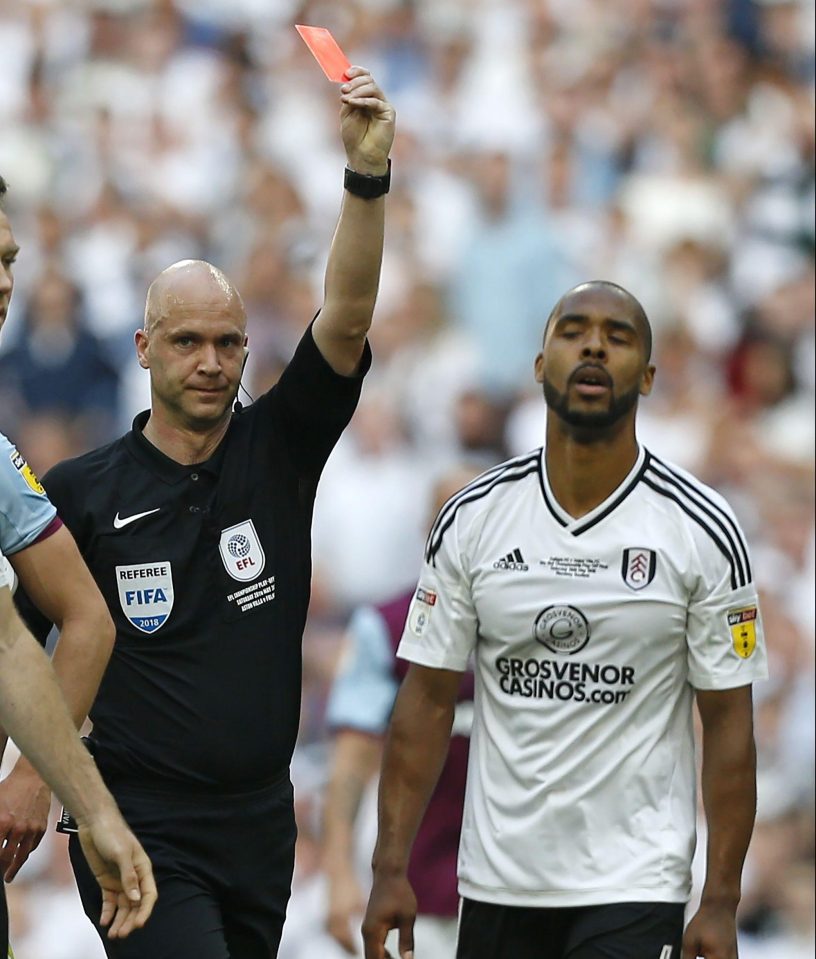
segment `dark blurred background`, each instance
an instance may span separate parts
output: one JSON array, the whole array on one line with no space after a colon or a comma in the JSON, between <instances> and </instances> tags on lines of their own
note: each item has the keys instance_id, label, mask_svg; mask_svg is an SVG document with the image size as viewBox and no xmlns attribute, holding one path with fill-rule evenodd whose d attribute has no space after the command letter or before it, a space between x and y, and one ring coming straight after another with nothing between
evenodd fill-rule
<instances>
[{"instance_id":1,"label":"dark blurred background","mask_svg":"<svg viewBox=\"0 0 816 959\"><path fill-rule=\"evenodd\" d=\"M0 346L0 424L38 471L116 436L148 402L146 375L135 363L132 341L150 279L177 258L204 257L228 272L247 302L252 353L245 383L253 396L272 385L321 299L322 272L340 201L343 163L337 124L337 96L292 28L295 22L329 26L354 62L370 67L398 110L383 283L371 338L376 360L355 420L328 465L315 512L315 594L307 633L303 727L294 767L301 835L294 895L281 959L331 959L338 954L323 936L318 820L329 747L322 715L349 611L357 602L385 599L413 582L419 567L431 482L452 462L492 463L542 443L544 413L531 372L545 317L562 291L581 279L604 278L623 284L645 304L656 334L657 388L641 409L641 440L726 494L753 543L773 678L756 689L760 808L740 912L742 959L800 959L814 950L814 0L413 0L0 0L0 171L10 184L7 209L21 247L15 296ZM103 954L74 894L62 837L50 835L9 890L16 959L99 959ZM359 843L362 869L372 840L370 810Z\"/></svg>"}]
</instances>

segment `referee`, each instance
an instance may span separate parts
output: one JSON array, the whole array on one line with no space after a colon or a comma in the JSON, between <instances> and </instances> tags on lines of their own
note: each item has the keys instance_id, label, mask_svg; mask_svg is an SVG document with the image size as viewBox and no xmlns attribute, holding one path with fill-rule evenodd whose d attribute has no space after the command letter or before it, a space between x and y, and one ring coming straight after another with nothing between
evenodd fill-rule
<instances>
[{"instance_id":1,"label":"referee","mask_svg":"<svg viewBox=\"0 0 816 959\"><path fill-rule=\"evenodd\" d=\"M409 848L447 747L459 678L473 655L476 675L475 712L458 872L462 902L457 958L475 959L736 959L736 923L742 867L753 827L756 789L751 687L766 675L766 658L749 556L739 524L721 495L638 445L634 424L638 400L652 390L651 329L641 306L628 292L611 283L591 281L566 293L550 316L534 370L548 407L546 446L491 469L447 502L433 528L398 653L412 663L395 705L384 757L373 887L364 925L365 959L383 959L386 930L399 928L401 958L412 950L414 899L406 874ZM707 873L700 908L683 933L684 907L690 896L696 813L692 706L695 698L703 724L702 792L708 830Z\"/></svg>"},{"instance_id":2,"label":"referee","mask_svg":"<svg viewBox=\"0 0 816 959\"><path fill-rule=\"evenodd\" d=\"M245 310L237 291L217 268L200 261L182 261L162 272L147 292L144 327L135 334L138 361L151 375L151 409L137 416L130 432L110 445L53 468L43 482L77 542L114 616L117 643L91 714L94 726L90 745L102 774L153 862L160 896L150 923L123 942L104 941L108 956L126 959L273 959L277 954L292 879L295 825L289 765L297 734L301 688L301 644L310 591L310 523L317 484L323 465L354 410L371 356L366 342L379 282L394 112L367 70L353 66L340 90L340 123L347 160L344 201L327 264L324 303L276 386L251 406L232 414L246 353ZM71 856L84 907L92 921L98 913L98 893L76 840L71 839Z\"/></svg>"}]
</instances>

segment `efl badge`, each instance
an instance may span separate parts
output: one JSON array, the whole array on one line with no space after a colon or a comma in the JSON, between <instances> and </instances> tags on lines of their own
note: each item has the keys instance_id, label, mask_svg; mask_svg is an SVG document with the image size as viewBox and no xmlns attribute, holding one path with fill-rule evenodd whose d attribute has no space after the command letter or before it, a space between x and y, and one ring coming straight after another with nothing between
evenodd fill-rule
<instances>
[{"instance_id":1,"label":"efl badge","mask_svg":"<svg viewBox=\"0 0 816 959\"><path fill-rule=\"evenodd\" d=\"M10 459L14 467L21 475L29 487L36 493L43 496L46 492L22 455L15 449L10 453Z\"/></svg>"},{"instance_id":2,"label":"efl badge","mask_svg":"<svg viewBox=\"0 0 816 959\"><path fill-rule=\"evenodd\" d=\"M222 560L226 570L231 577L239 581L254 581L260 576L265 564L265 555L254 526L251 519L222 530L219 546Z\"/></svg>"},{"instance_id":3,"label":"efl badge","mask_svg":"<svg viewBox=\"0 0 816 959\"><path fill-rule=\"evenodd\" d=\"M421 638L428 625L433 608L437 601L437 595L434 591L420 586L416 591L410 610L408 618L408 625L410 629L416 636Z\"/></svg>"},{"instance_id":4,"label":"efl badge","mask_svg":"<svg viewBox=\"0 0 816 959\"><path fill-rule=\"evenodd\" d=\"M621 569L623 580L628 587L634 590L641 590L653 581L656 570L656 554L653 550L640 547L631 547L623 550L622 565Z\"/></svg>"},{"instance_id":5,"label":"efl badge","mask_svg":"<svg viewBox=\"0 0 816 959\"><path fill-rule=\"evenodd\" d=\"M173 606L174 596L171 566L170 562L155 562L146 564L122 566L116 566L117 587L121 607L128 621L138 629L146 633L152 633L158 630L168 619Z\"/></svg>"},{"instance_id":6,"label":"efl badge","mask_svg":"<svg viewBox=\"0 0 816 959\"><path fill-rule=\"evenodd\" d=\"M741 658L748 659L753 654L756 644L756 629L757 609L756 605L728 611L727 617L732 637L733 648Z\"/></svg>"}]
</instances>

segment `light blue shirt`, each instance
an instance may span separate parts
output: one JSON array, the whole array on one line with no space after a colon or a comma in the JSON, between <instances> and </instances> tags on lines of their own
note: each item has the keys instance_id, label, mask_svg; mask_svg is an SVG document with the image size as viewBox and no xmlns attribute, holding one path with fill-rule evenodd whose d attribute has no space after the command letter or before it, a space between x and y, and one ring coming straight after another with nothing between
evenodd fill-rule
<instances>
[{"instance_id":1,"label":"light blue shirt","mask_svg":"<svg viewBox=\"0 0 816 959\"><path fill-rule=\"evenodd\" d=\"M23 457L4 435L0 432L0 552L10 556L34 543L43 531L56 517L56 511L36 477Z\"/></svg>"},{"instance_id":2,"label":"light blue shirt","mask_svg":"<svg viewBox=\"0 0 816 959\"><path fill-rule=\"evenodd\" d=\"M384 735L398 690L398 683L393 671L394 657L386 623L378 610L370 606L364 606L357 609L351 618L348 629L349 646L331 689L327 707L326 722L333 729L346 728L377 735Z\"/></svg>"}]
</instances>

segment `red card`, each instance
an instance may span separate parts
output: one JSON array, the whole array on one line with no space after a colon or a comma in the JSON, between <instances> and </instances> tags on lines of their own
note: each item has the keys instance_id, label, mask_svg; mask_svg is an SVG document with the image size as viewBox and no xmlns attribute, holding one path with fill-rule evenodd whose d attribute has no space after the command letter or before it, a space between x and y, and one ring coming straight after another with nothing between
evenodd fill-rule
<instances>
[{"instance_id":1,"label":"red card","mask_svg":"<svg viewBox=\"0 0 816 959\"><path fill-rule=\"evenodd\" d=\"M329 80L333 82L342 82L346 80L345 71L352 65L328 29L314 26L296 25L296 29L314 56Z\"/></svg>"}]
</instances>

